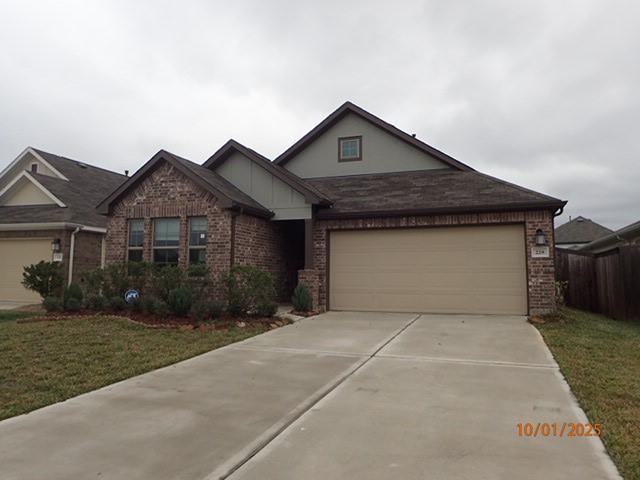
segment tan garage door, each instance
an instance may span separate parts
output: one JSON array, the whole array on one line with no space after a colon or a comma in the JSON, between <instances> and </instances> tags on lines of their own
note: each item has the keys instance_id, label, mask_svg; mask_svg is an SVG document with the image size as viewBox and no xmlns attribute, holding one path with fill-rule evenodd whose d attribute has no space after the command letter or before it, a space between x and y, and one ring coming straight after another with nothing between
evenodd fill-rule
<instances>
[{"instance_id":1,"label":"tan garage door","mask_svg":"<svg viewBox=\"0 0 640 480\"><path fill-rule=\"evenodd\" d=\"M524 228L520 225L497 226L397 229L358 231L335 231L330 234L329 307L333 310L452 313L527 314L526 274Z\"/></svg>"},{"instance_id":2,"label":"tan garage door","mask_svg":"<svg viewBox=\"0 0 640 480\"><path fill-rule=\"evenodd\" d=\"M52 239L0 239L0 302L37 303L41 301L39 295L24 288L21 284L22 279L23 267L42 260L51 261L51 243Z\"/></svg>"}]
</instances>

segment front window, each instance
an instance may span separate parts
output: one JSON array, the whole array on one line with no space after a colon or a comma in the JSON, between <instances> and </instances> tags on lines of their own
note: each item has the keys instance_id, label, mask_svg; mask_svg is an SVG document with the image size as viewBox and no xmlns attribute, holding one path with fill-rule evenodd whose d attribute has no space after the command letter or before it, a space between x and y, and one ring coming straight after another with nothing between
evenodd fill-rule
<instances>
[{"instance_id":1,"label":"front window","mask_svg":"<svg viewBox=\"0 0 640 480\"><path fill-rule=\"evenodd\" d=\"M353 161L362 159L362 137L358 136L359 137L347 137L339 138L339 161Z\"/></svg>"},{"instance_id":2,"label":"front window","mask_svg":"<svg viewBox=\"0 0 640 480\"><path fill-rule=\"evenodd\" d=\"M175 217L170 219L158 219L154 220L154 230L153 259L154 263L161 264L170 264L177 265L179 260L179 248L180 226L180 220Z\"/></svg>"},{"instance_id":3,"label":"front window","mask_svg":"<svg viewBox=\"0 0 640 480\"><path fill-rule=\"evenodd\" d=\"M208 237L207 228L207 217L193 217L189 219L189 264L205 264L207 237Z\"/></svg>"},{"instance_id":4,"label":"front window","mask_svg":"<svg viewBox=\"0 0 640 480\"><path fill-rule=\"evenodd\" d=\"M128 254L127 258L129 262L141 262L143 259L144 226L144 220L140 219L133 219L129 221L128 246Z\"/></svg>"}]
</instances>

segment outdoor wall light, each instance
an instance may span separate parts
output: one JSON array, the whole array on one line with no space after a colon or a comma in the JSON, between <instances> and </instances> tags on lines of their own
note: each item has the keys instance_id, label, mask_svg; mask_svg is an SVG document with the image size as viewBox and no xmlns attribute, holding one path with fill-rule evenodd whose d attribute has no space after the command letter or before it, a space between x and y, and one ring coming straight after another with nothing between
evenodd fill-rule
<instances>
[{"instance_id":1,"label":"outdoor wall light","mask_svg":"<svg viewBox=\"0 0 640 480\"><path fill-rule=\"evenodd\" d=\"M536 246L543 246L547 244L546 236L542 229L537 229L535 236L535 242Z\"/></svg>"},{"instance_id":2,"label":"outdoor wall light","mask_svg":"<svg viewBox=\"0 0 640 480\"><path fill-rule=\"evenodd\" d=\"M51 242L51 247L53 252L59 252L60 250L61 241L58 237Z\"/></svg>"}]
</instances>

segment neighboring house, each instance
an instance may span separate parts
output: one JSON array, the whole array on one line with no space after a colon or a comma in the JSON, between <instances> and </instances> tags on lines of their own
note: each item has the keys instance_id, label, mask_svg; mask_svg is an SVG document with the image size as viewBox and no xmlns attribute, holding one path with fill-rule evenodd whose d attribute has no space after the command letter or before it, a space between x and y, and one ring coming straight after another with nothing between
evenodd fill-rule
<instances>
[{"instance_id":1,"label":"neighboring house","mask_svg":"<svg viewBox=\"0 0 640 480\"><path fill-rule=\"evenodd\" d=\"M216 275L236 264L252 264L272 272L282 299L288 299L297 281L309 286L317 309L460 313L521 314L546 312L554 308L554 271L553 218L567 202L511 184L481 173L400 130L348 101L272 162L231 139L201 166L161 150L102 203L98 210L108 216L107 262L142 260L185 265L204 261Z\"/></svg>"},{"instance_id":2,"label":"neighboring house","mask_svg":"<svg viewBox=\"0 0 640 480\"><path fill-rule=\"evenodd\" d=\"M2 269L0 280L0 302L21 303L35 303L40 301L39 295L25 289L21 284L24 266L43 260L61 262L67 283L79 277L81 273L101 265L104 248L103 241L106 230L107 220L95 210L96 205L125 180L125 176L77 161L55 155L29 147L24 151L0 173L0 262Z\"/></svg>"},{"instance_id":3,"label":"neighboring house","mask_svg":"<svg viewBox=\"0 0 640 480\"><path fill-rule=\"evenodd\" d=\"M555 230L555 244L557 248L576 249L595 240L611 234L613 231L585 217L578 216L559 226Z\"/></svg>"},{"instance_id":4,"label":"neighboring house","mask_svg":"<svg viewBox=\"0 0 640 480\"><path fill-rule=\"evenodd\" d=\"M638 221L622 228L578 248L581 252L602 253L609 251L621 246L630 245L640 245L640 221Z\"/></svg>"}]
</instances>

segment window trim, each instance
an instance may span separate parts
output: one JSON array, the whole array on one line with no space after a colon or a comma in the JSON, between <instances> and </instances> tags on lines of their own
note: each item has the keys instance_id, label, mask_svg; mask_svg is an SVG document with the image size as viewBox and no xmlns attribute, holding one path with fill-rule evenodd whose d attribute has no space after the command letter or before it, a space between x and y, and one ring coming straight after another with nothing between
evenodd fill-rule
<instances>
[{"instance_id":1,"label":"window trim","mask_svg":"<svg viewBox=\"0 0 640 480\"><path fill-rule=\"evenodd\" d=\"M192 219L204 219L206 222L206 229L207 227L206 236L207 234L206 243L208 240L208 229L209 223L207 215L197 215L188 217L187 234L188 232L187 241L187 261L189 265L198 265L201 263L193 264L191 261L191 250L205 250L205 265L206 263L206 255L207 243L203 245L191 245L191 225Z\"/></svg>"},{"instance_id":2,"label":"window trim","mask_svg":"<svg viewBox=\"0 0 640 480\"><path fill-rule=\"evenodd\" d=\"M129 262L130 252L133 251L142 251L142 255L143 257L142 261L144 261L144 241L145 227L143 218L128 218L127 221L127 256L126 261ZM142 222L142 230L143 238L141 246L131 246L131 225L133 221L138 221Z\"/></svg>"},{"instance_id":3,"label":"window trim","mask_svg":"<svg viewBox=\"0 0 640 480\"><path fill-rule=\"evenodd\" d=\"M180 217L156 217L152 219L152 229L151 246L152 252L151 259L151 263L159 265L173 265L173 263L161 262L155 262L155 250L176 250L178 255L176 265L180 265L181 253L180 254L181 246L181 221ZM172 246L159 246L155 245L156 220L177 220L179 228L178 231L178 245Z\"/></svg>"},{"instance_id":4,"label":"window trim","mask_svg":"<svg viewBox=\"0 0 640 480\"><path fill-rule=\"evenodd\" d=\"M363 145L362 138L362 135L356 136L338 137L338 162L342 163L343 162L361 161L363 157L362 149ZM342 141L357 140L358 142L358 157L352 157L342 158Z\"/></svg>"}]
</instances>

